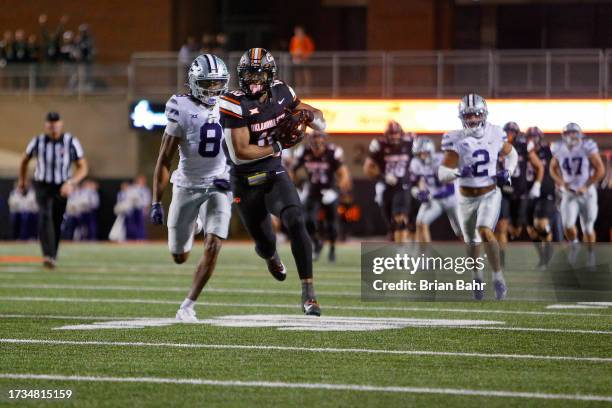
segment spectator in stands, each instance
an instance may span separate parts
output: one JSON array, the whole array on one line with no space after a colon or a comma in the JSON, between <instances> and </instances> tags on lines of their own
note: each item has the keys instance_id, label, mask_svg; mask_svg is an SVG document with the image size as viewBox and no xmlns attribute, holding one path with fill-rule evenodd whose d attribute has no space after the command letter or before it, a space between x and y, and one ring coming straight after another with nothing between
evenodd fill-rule
<instances>
[{"instance_id":1,"label":"spectator in stands","mask_svg":"<svg viewBox=\"0 0 612 408\"><path fill-rule=\"evenodd\" d=\"M74 35L72 31L65 31L62 36L62 41L60 45L59 52L59 60L63 62L76 62L78 55L78 51L77 47L75 43Z\"/></svg>"},{"instance_id":2,"label":"spectator in stands","mask_svg":"<svg viewBox=\"0 0 612 408\"><path fill-rule=\"evenodd\" d=\"M128 199L128 192L130 185L126 182L122 182L120 188L120 190L117 195L117 199L114 208L114 212L116 216L116 219L109 234L109 240L117 242L122 242L126 240L127 236L127 219L132 209L132 205Z\"/></svg>"},{"instance_id":3,"label":"spectator in stands","mask_svg":"<svg viewBox=\"0 0 612 408\"><path fill-rule=\"evenodd\" d=\"M36 201L34 190L28 182L23 191L19 190L17 183L15 183L15 187L11 192L8 200L11 224L11 229L12 233L11 238L18 240L28 240L37 238L37 225L38 207Z\"/></svg>"},{"instance_id":4,"label":"spectator in stands","mask_svg":"<svg viewBox=\"0 0 612 408\"><path fill-rule=\"evenodd\" d=\"M27 45L29 54L30 58L29 57L29 62L37 62L41 60L40 50L40 46L38 45L37 38L35 34L31 34L28 36Z\"/></svg>"},{"instance_id":5,"label":"spectator in stands","mask_svg":"<svg viewBox=\"0 0 612 408\"><path fill-rule=\"evenodd\" d=\"M2 60L4 65L14 60L13 37L13 33L8 30L4 32L2 41L0 43L0 57Z\"/></svg>"},{"instance_id":6,"label":"spectator in stands","mask_svg":"<svg viewBox=\"0 0 612 408\"><path fill-rule=\"evenodd\" d=\"M85 231L84 239L91 240L98 240L98 212L100 205L100 199L98 191L98 185L95 181L88 179L83 184L83 190L84 200L86 203L85 209L81 216L81 220Z\"/></svg>"},{"instance_id":7,"label":"spectator in stands","mask_svg":"<svg viewBox=\"0 0 612 408\"><path fill-rule=\"evenodd\" d=\"M76 40L76 45L78 58L79 62L86 63L90 63L93 61L95 50L94 44L94 39L92 35L88 24L81 24L79 27L79 31Z\"/></svg>"},{"instance_id":8,"label":"spectator in stands","mask_svg":"<svg viewBox=\"0 0 612 408\"><path fill-rule=\"evenodd\" d=\"M151 200L151 193L146 184L146 179L143 175L139 175L134 180L134 181L126 191L126 199L130 204L131 209L126 219L126 234L128 240L144 240L146 237L146 224L147 214Z\"/></svg>"},{"instance_id":9,"label":"spectator in stands","mask_svg":"<svg viewBox=\"0 0 612 408\"><path fill-rule=\"evenodd\" d=\"M17 29L15 32L12 48L13 48L13 59L14 63L30 63L30 54L28 45L26 39L24 29ZM19 69L19 71L13 73L13 84L16 89L20 89L27 88L28 84L28 80L27 71L23 69Z\"/></svg>"},{"instance_id":10,"label":"spectator in stands","mask_svg":"<svg viewBox=\"0 0 612 408\"><path fill-rule=\"evenodd\" d=\"M305 62L309 59L315 49L314 41L305 33L304 27L298 25L294 29L294 35L290 41L289 48L294 66L295 81L296 85L307 89L310 85L311 81L310 72L307 67L304 66Z\"/></svg>"},{"instance_id":11,"label":"spectator in stands","mask_svg":"<svg viewBox=\"0 0 612 408\"><path fill-rule=\"evenodd\" d=\"M194 58L193 56L199 49L199 45L198 45L194 36L188 36L185 43L181 47L179 51L179 62L185 66L189 66Z\"/></svg>"},{"instance_id":12,"label":"spectator in stands","mask_svg":"<svg viewBox=\"0 0 612 408\"><path fill-rule=\"evenodd\" d=\"M218 33L215 38L215 42L214 47L212 51L213 54L218 56L223 59L226 59L227 55L227 45L228 39L226 34L224 33Z\"/></svg>"},{"instance_id":13,"label":"spectator in stands","mask_svg":"<svg viewBox=\"0 0 612 408\"><path fill-rule=\"evenodd\" d=\"M41 14L39 17L40 32L41 32L42 45L44 52L42 53L45 59L49 61L54 61L58 60L62 37L64 32L64 28L69 19L67 15L61 17L58 27L54 31L49 30L47 23L48 19L46 14Z\"/></svg>"},{"instance_id":14,"label":"spectator in stands","mask_svg":"<svg viewBox=\"0 0 612 408\"><path fill-rule=\"evenodd\" d=\"M211 53L213 49L215 44L214 45L215 40L213 35L208 33L204 33L202 37L202 40L200 52L204 54L207 53Z\"/></svg>"}]
</instances>

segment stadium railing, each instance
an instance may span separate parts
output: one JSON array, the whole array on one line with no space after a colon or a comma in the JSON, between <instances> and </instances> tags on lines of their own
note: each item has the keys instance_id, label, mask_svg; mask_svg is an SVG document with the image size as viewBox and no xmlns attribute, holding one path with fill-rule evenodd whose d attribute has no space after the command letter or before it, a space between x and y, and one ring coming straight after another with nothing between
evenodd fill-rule
<instances>
[{"instance_id":1,"label":"stadium railing","mask_svg":"<svg viewBox=\"0 0 612 408\"><path fill-rule=\"evenodd\" d=\"M275 52L281 78L295 86L300 95L310 97L431 98L454 97L468 90L480 93L487 97L588 98L608 98L612 93L612 49L551 49L547 50L481 50L364 52L315 52L308 61L298 65L293 63L288 52ZM0 94L51 95L74 95L78 97L102 94L124 95L131 100L139 98L164 99L169 93L184 92L187 62L180 62L176 52L148 52L134 54L128 64L8 64L0 69ZM232 85L236 84L235 69L242 52L231 52L221 56L227 61L232 77ZM304 71L308 80L304 81Z\"/></svg>"}]
</instances>

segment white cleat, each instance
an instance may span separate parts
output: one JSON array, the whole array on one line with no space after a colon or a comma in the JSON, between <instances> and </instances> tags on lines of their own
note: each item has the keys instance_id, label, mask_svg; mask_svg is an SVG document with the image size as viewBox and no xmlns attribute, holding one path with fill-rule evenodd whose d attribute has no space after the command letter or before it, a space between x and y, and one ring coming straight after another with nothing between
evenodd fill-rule
<instances>
[{"instance_id":1,"label":"white cleat","mask_svg":"<svg viewBox=\"0 0 612 408\"><path fill-rule=\"evenodd\" d=\"M192 308L179 308L176 314L176 319L184 323L197 323L198 321L195 310Z\"/></svg>"}]
</instances>

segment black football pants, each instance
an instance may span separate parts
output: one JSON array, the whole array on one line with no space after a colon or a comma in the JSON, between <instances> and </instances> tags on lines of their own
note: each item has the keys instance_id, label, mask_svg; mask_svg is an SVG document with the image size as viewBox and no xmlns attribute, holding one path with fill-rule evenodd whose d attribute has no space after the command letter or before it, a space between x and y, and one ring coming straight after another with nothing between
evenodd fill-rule
<instances>
[{"instance_id":1,"label":"black football pants","mask_svg":"<svg viewBox=\"0 0 612 408\"><path fill-rule=\"evenodd\" d=\"M43 255L55 259L57 256L61 233L61 226L67 202L67 199L60 194L60 185L35 182L34 185L36 199L39 209L39 237Z\"/></svg>"},{"instance_id":2,"label":"black football pants","mask_svg":"<svg viewBox=\"0 0 612 408\"><path fill-rule=\"evenodd\" d=\"M280 218L288 234L291 243L291 247L300 279L312 278L312 244L306 229L303 211L295 186L284 170L279 174L275 174L262 184L255 186L249 186L244 176L232 176L232 189L242 223L255 242L255 249L258 255L263 258L270 258L276 253L276 236L271 223L271 214Z\"/></svg>"}]
</instances>

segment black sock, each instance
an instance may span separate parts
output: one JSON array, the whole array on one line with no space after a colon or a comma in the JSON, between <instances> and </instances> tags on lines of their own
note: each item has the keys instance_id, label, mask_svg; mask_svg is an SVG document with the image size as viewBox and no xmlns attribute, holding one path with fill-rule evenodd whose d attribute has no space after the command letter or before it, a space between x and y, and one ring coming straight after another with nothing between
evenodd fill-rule
<instances>
[{"instance_id":1,"label":"black sock","mask_svg":"<svg viewBox=\"0 0 612 408\"><path fill-rule=\"evenodd\" d=\"M312 299L316 299L313 283L311 282L306 282L302 281L302 302L304 302L307 300Z\"/></svg>"}]
</instances>

